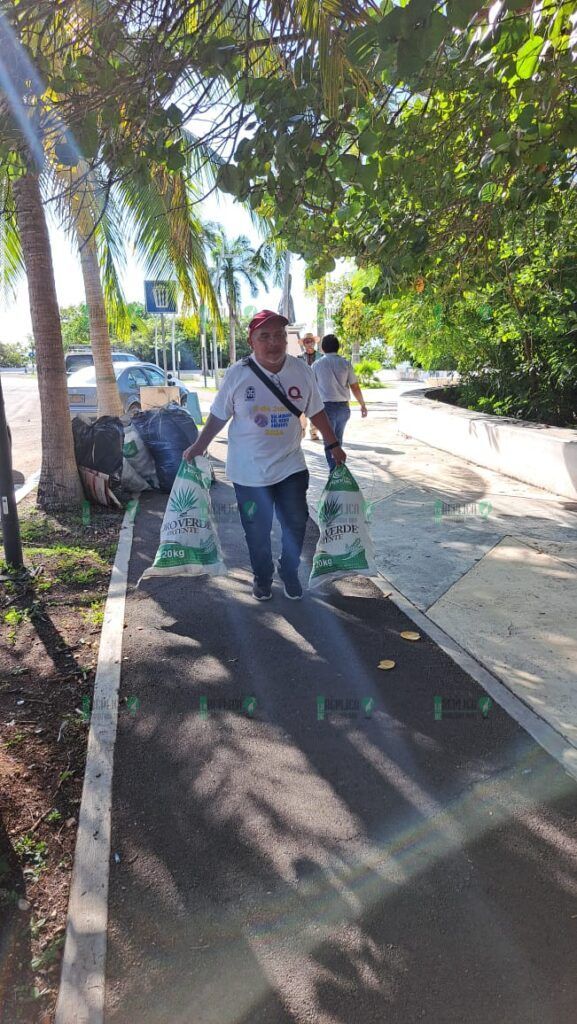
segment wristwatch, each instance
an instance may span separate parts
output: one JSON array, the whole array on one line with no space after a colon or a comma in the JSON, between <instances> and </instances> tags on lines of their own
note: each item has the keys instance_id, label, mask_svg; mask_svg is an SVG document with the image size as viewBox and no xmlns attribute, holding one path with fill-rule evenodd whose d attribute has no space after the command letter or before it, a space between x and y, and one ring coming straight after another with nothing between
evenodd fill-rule
<instances>
[{"instance_id":1,"label":"wristwatch","mask_svg":"<svg viewBox=\"0 0 577 1024\"><path fill-rule=\"evenodd\" d=\"M332 443L324 446L325 451L329 451L337 447L341 447L338 441L336 441Z\"/></svg>"}]
</instances>

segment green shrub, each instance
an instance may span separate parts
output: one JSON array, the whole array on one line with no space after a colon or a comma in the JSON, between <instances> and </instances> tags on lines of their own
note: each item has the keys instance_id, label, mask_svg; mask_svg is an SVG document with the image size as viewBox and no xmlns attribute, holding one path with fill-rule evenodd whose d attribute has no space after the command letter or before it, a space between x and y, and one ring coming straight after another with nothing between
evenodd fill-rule
<instances>
[{"instance_id":1,"label":"green shrub","mask_svg":"<svg viewBox=\"0 0 577 1024\"><path fill-rule=\"evenodd\" d=\"M363 359L354 366L355 373L358 379L360 385L368 386L375 381L376 373L382 368L379 361L367 359Z\"/></svg>"}]
</instances>

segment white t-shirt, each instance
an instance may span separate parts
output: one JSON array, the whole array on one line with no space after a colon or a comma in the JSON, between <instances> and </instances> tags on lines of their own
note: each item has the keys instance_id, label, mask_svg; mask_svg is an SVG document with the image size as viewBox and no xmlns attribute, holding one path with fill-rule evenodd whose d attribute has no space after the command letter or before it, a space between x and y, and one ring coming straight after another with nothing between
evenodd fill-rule
<instances>
[{"instance_id":1,"label":"white t-shirt","mask_svg":"<svg viewBox=\"0 0 577 1024\"><path fill-rule=\"evenodd\" d=\"M349 385L357 383L357 378L351 365L347 360L336 353L328 353L314 363L311 368L315 376L315 379L324 402L348 402L350 397Z\"/></svg>"},{"instance_id":2,"label":"white t-shirt","mask_svg":"<svg viewBox=\"0 0 577 1024\"><path fill-rule=\"evenodd\" d=\"M210 411L216 417L223 420L233 419L228 432L227 477L236 483L248 486L264 486L271 485L307 468L301 446L302 433L300 420L283 405L249 367L239 361L228 368ZM324 405L317 388L311 368L298 358L287 354L285 362L277 375L271 373L258 364L263 371L308 418L324 410Z\"/></svg>"}]
</instances>

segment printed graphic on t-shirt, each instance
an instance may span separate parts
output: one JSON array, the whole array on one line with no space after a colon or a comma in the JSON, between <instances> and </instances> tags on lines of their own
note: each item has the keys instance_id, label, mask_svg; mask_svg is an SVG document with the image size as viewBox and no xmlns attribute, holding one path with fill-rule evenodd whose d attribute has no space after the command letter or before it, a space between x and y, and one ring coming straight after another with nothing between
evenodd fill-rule
<instances>
[{"instance_id":1,"label":"printed graphic on t-shirt","mask_svg":"<svg viewBox=\"0 0 577 1024\"><path fill-rule=\"evenodd\" d=\"M282 436L286 430L293 416L284 406L254 405L250 411L252 419L256 426L263 428L266 436Z\"/></svg>"}]
</instances>

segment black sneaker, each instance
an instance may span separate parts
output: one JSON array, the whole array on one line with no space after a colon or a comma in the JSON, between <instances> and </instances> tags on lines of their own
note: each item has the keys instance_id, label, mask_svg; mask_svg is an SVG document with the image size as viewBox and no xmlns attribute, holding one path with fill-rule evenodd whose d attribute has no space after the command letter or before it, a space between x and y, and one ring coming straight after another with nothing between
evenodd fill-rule
<instances>
[{"instance_id":1,"label":"black sneaker","mask_svg":"<svg viewBox=\"0 0 577 1024\"><path fill-rule=\"evenodd\" d=\"M266 601L272 599L272 583L261 584L256 579L253 584L253 596L259 601Z\"/></svg>"},{"instance_id":2,"label":"black sneaker","mask_svg":"<svg viewBox=\"0 0 577 1024\"><path fill-rule=\"evenodd\" d=\"M303 589L297 576L286 579L281 577L283 584L285 596L291 600L301 600L303 597Z\"/></svg>"}]
</instances>

